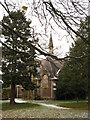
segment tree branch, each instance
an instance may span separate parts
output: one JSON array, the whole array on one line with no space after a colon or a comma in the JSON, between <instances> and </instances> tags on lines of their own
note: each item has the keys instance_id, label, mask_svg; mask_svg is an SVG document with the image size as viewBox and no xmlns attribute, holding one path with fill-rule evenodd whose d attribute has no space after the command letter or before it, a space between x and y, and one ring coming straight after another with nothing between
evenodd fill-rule
<instances>
[{"instance_id":1,"label":"tree branch","mask_svg":"<svg viewBox=\"0 0 90 120\"><path fill-rule=\"evenodd\" d=\"M37 47L31 42L33 41L26 41L26 38L25 38L21 35L22 34L12 29L7 25L3 23L2 24L2 25L5 29L10 31L10 32L15 34L19 37L27 44L28 44L29 47L34 49L40 53L41 55L48 56L52 57L53 59L60 60L60 61L63 60L68 60L70 58L77 59L81 59L82 57L86 57L84 56L77 57L71 56L72 57L68 56L67 56L63 58L59 58L56 56L44 51ZM51 2L48 3L49 4L53 11L55 15L56 15L60 16L63 21L67 27L71 29L76 35L80 37L86 42L86 41L85 37L84 39L83 36L80 35L75 31L70 27L72 26L69 26L65 20L65 16L62 15L62 13L54 8ZM0 41L2 44L3 45L9 49L18 53L21 53L30 54L28 53L17 50L14 50L1 41ZM0 3L4 8L7 12L9 14L8 12L9 12L5 6L0 2ZM44 2L44 4L48 4L46 3L48 2ZM11 18L13 17L9 15L10 17Z\"/></svg>"},{"instance_id":2,"label":"tree branch","mask_svg":"<svg viewBox=\"0 0 90 120\"><path fill-rule=\"evenodd\" d=\"M43 2L47 7L47 3L51 8L51 12L52 10L54 14L55 15L61 18L63 22L67 27L68 28L76 35L80 37L83 41L89 45L90 44L87 40L86 42L86 38L85 38L77 32L66 22L66 17L61 13L63 12L59 11L56 9L55 8L52 3L51 1L49 2ZM50 12L49 10L50 14L52 13Z\"/></svg>"}]
</instances>

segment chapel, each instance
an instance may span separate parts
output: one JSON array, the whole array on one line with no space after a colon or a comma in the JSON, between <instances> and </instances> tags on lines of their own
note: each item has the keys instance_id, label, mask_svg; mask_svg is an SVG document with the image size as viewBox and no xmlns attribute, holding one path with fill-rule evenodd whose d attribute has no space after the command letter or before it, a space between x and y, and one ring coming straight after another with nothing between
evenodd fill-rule
<instances>
[{"instance_id":1,"label":"chapel","mask_svg":"<svg viewBox=\"0 0 90 120\"><path fill-rule=\"evenodd\" d=\"M64 61L60 61L56 60L49 56L46 56L46 58L41 60L38 60L36 61L40 63L40 67L38 68L39 70L38 75L39 73L39 77L34 77L32 73L31 78L32 82L33 82L38 86L39 84L39 86L36 90L26 91L28 92L27 94L29 93L28 97L29 96L28 100L29 99L35 99L35 96L40 96L40 99L55 99L55 93L57 86L58 79L58 75L62 68L64 64ZM49 51L49 55L50 54L54 55L54 48L52 36L52 33L50 33L49 43L48 47ZM22 96L22 91L19 90L21 90L21 86L19 86L17 87L18 91L21 91L16 95L20 96L18 95Z\"/></svg>"},{"instance_id":2,"label":"chapel","mask_svg":"<svg viewBox=\"0 0 90 120\"><path fill-rule=\"evenodd\" d=\"M37 90L37 94L40 95L41 99L55 99L55 95L56 87L58 80L58 75L63 66L64 62L63 61L59 61L54 59L49 56L46 56L46 58L41 60L40 63L40 72L39 70L40 74L40 79L37 79L38 82L36 82L40 84L40 86ZM49 52L50 54L54 54L54 48L53 44L52 33L50 33L49 46L48 44Z\"/></svg>"}]
</instances>

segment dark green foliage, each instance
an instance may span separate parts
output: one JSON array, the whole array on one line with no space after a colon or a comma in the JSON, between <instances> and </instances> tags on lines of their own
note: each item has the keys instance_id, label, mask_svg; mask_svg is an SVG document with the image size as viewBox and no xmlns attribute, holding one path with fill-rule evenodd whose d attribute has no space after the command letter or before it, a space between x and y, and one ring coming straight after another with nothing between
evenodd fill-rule
<instances>
[{"instance_id":1,"label":"dark green foliage","mask_svg":"<svg viewBox=\"0 0 90 120\"><path fill-rule=\"evenodd\" d=\"M5 100L9 99L10 97L10 87L6 88L3 88L2 91L2 99Z\"/></svg>"},{"instance_id":2,"label":"dark green foliage","mask_svg":"<svg viewBox=\"0 0 90 120\"><path fill-rule=\"evenodd\" d=\"M26 82L26 80L24 80L23 84L22 84L25 90L34 90L36 88L36 84L32 82L29 80L29 82Z\"/></svg>"},{"instance_id":3,"label":"dark green foliage","mask_svg":"<svg viewBox=\"0 0 90 120\"><path fill-rule=\"evenodd\" d=\"M3 70L4 74L3 75L3 79L4 83L6 82L5 86L7 87L8 86L7 81L10 85L10 81L14 79L11 78L15 78L15 82L18 84L22 83L22 79L28 79L28 73L34 73L32 74L36 75L36 64L34 59L35 57L35 51L34 49L29 47L26 41L29 41L29 38L32 38L31 33L31 29L30 27L31 21L26 21L26 19L24 15L25 14L20 11L16 11L18 12L11 12L12 19L9 18L9 16L4 16L3 20L2 21L5 25L5 23L20 34L22 36L25 38L26 38L25 41L18 37L18 35L17 35L11 31L7 30L4 28L2 28L2 33L5 37L6 39L5 43L13 49L11 50L3 46L3 51L2 49L3 55L3 60L4 58L3 65ZM19 53L14 51L13 50L18 50L23 52ZM33 67L29 70L27 70L27 66Z\"/></svg>"},{"instance_id":4,"label":"dark green foliage","mask_svg":"<svg viewBox=\"0 0 90 120\"><path fill-rule=\"evenodd\" d=\"M17 12L11 12L12 19L8 16L4 16L2 22L3 23L11 28L10 30L6 28L3 27L2 30L2 36L3 34L6 40L5 43L10 48L12 49L8 49L7 47L3 46L2 50L3 64L2 62L3 70L2 68L3 74L3 80L4 82L3 87L7 87L12 83L16 85L17 84L21 84L26 89L34 89L35 84L31 82L31 75L32 73L35 77L37 75L37 71L36 69L37 65L34 59L36 54L34 49L27 43L31 42L34 43L33 36L32 28L30 27L31 21L27 21L23 12L19 11L15 11ZM16 33L12 31L11 30L11 29L15 31L16 31ZM29 69L27 68L28 66L29 68ZM18 36L20 35L21 37ZM23 40L22 38L23 36Z\"/></svg>"},{"instance_id":5,"label":"dark green foliage","mask_svg":"<svg viewBox=\"0 0 90 120\"><path fill-rule=\"evenodd\" d=\"M40 95L37 94L34 99L37 100L41 100L41 99Z\"/></svg>"},{"instance_id":6,"label":"dark green foliage","mask_svg":"<svg viewBox=\"0 0 90 120\"><path fill-rule=\"evenodd\" d=\"M77 37L77 39L73 45L72 43L72 48L70 48L70 54L71 58L66 61L62 70L59 77L59 83L58 81L57 91L56 93L57 99L85 99L87 97L88 93L88 45L84 43L81 39ZM87 30L87 25L87 21L82 21L81 24L81 26L78 32L81 32L85 37L86 35L86 40L88 39ZM86 27L85 26L86 24Z\"/></svg>"}]
</instances>

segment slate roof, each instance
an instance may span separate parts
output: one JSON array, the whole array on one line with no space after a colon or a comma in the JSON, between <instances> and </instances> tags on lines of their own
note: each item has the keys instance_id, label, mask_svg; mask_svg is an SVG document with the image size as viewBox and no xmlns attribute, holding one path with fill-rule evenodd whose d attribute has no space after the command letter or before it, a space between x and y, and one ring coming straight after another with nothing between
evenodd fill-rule
<instances>
[{"instance_id":1,"label":"slate roof","mask_svg":"<svg viewBox=\"0 0 90 120\"><path fill-rule=\"evenodd\" d=\"M42 75L44 69L45 70L46 70L51 78L54 78L58 72L59 71L62 69L64 62L62 61L58 61L54 59L53 59L50 57L46 57L46 59L43 59L41 62L41 71L40 71Z\"/></svg>"}]
</instances>

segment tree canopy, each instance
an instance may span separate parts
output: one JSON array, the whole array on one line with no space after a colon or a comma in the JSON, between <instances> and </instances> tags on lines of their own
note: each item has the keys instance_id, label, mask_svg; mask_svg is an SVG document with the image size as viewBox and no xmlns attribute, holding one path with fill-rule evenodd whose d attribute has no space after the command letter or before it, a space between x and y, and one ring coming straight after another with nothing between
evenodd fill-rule
<instances>
[{"instance_id":1,"label":"tree canopy","mask_svg":"<svg viewBox=\"0 0 90 120\"><path fill-rule=\"evenodd\" d=\"M83 60L88 58L85 56L89 56L88 60L89 58L90 60L90 55L85 53L87 50L83 52L84 47L80 47L80 45L84 46L90 46L90 42L87 38L87 34L84 35L83 30L83 26L85 26L83 21L81 22L80 21L85 19L87 16L88 18L88 27L90 23L90 16L88 17L88 12L87 14L88 8L88 4L87 6L88 1L86 0L81 1L77 0L54 0L33 0L25 4L20 4L10 1L8 1L4 0L4 2L0 2L0 4L8 14L8 23L11 21L16 23L19 17L19 14L17 15L18 17L17 18L15 17L16 15L13 16L11 10L14 12L15 11L20 8L23 9L23 13L28 10L30 9L30 15L29 17L33 16L36 18L38 18L41 24L42 28L43 28L44 25L45 32L47 30L49 26L55 31L57 25L59 34L61 29L68 32L72 39L76 41L71 50L69 56L65 56L64 58L59 57L56 55L54 55L50 54L43 49L39 44L35 44L31 39L27 40L25 35L27 34L27 36L30 35L30 38L35 38L32 33L34 33L32 32L28 34L28 30L25 28L23 28L24 32L20 31L19 30L18 25L17 27L18 29L14 29L14 27L4 22L3 21L0 27L1 27L5 29L5 31L9 31L8 34L12 33L10 37L8 35L7 37L9 41L5 43L2 41L0 41L0 44L1 42L3 46L5 46L6 51L11 51L10 54L16 56L14 55L21 55L22 60L23 58L27 56L30 56L29 50L31 49L29 48L33 48L34 52L38 51L41 54L45 56L50 56L55 59L60 60L66 60L70 59L65 64L64 68L67 73L67 75L66 80L68 77L68 81L70 80L74 80L75 79L71 79L72 74L76 77L74 73L75 73L76 69L72 66L75 66L78 70L79 73L81 69L82 66L83 69ZM17 47L15 45L13 46L14 43L10 44L8 43L12 41L13 40L8 38L12 37L13 35L18 39L18 44L15 39L15 44L17 44ZM22 15L22 18L21 23L25 20ZM26 44L25 45L26 48L23 48L22 44ZM68 71L71 73L72 73L70 76L68 76ZM88 32L89 35L90 31L90 27L89 26ZM73 93L75 97L76 95L77 97L77 93ZM39 33L35 33L42 36L40 32ZM80 69L78 66L80 62L80 66L81 65ZM81 26L82 30L80 28L77 32L78 27L79 29ZM84 72L82 68L81 75L83 71ZM69 64L68 66L69 63L71 66L71 68L70 68ZM63 74L65 75L62 71L61 74ZM28 46L28 48L30 49L26 50ZM73 62L75 64L73 65L72 64ZM80 49L79 51L78 53L78 49ZM12 57L10 56L11 58L9 59L12 59ZM85 63L84 68L86 64L87 63ZM8 72L6 68L6 72ZM33 28L31 28L32 30L33 31ZM66 79L61 78L64 80ZM24 22L28 23L25 21L24 21ZM27 24L26 27L28 27ZM38 41L38 40L39 39L35 40ZM67 66L66 69L65 66L66 66ZM69 66L69 67L67 70L67 68ZM84 93L86 93L85 90ZM22 6L17 6L20 5ZM18 45L20 44L21 46ZM75 62L76 61L77 61L79 62ZM70 71L72 70L73 72ZM27 0L23 0L25 1Z\"/></svg>"},{"instance_id":2,"label":"tree canopy","mask_svg":"<svg viewBox=\"0 0 90 120\"><path fill-rule=\"evenodd\" d=\"M34 85L31 81L31 74L33 74L35 76L37 73L36 67L37 65L35 61L35 49L34 49L30 46L27 45L25 41L35 43L33 40L33 35L31 27L30 28L31 21L27 21L23 12L19 11L15 11L10 13L12 17L12 19L9 18L9 16L4 16L3 20L2 21L2 25L3 23L9 26L12 30L17 31L17 33L21 33L20 34L24 39L24 40L19 37L18 35L13 32L13 33L9 30L3 27L2 30L2 36L3 34L5 38L5 42L3 43L7 44L7 46L11 48L9 50L7 47L3 46L2 52L3 64L2 63L3 71L3 79L4 83L3 86L6 87L11 84L11 103L16 102L14 101L15 93L15 85L20 84L26 89L32 89L32 85L34 90ZM25 85L29 84L28 85L28 86ZM17 52L18 51L20 52Z\"/></svg>"},{"instance_id":3,"label":"tree canopy","mask_svg":"<svg viewBox=\"0 0 90 120\"><path fill-rule=\"evenodd\" d=\"M81 99L85 99L88 95L88 45L84 43L81 39L77 37L77 39L70 49L70 56L78 56L76 57L83 56L79 59L70 59L65 63L63 68L60 74L59 79L58 85L57 88L57 98L60 99L74 99L78 98ZM86 36L86 39L88 39L87 28L87 20L85 21L81 21L81 26L78 31L79 32L84 36Z\"/></svg>"}]
</instances>

